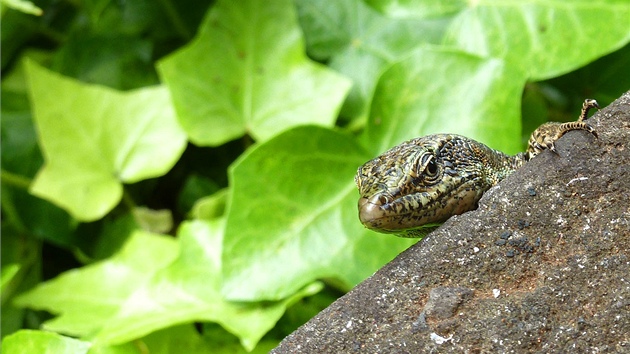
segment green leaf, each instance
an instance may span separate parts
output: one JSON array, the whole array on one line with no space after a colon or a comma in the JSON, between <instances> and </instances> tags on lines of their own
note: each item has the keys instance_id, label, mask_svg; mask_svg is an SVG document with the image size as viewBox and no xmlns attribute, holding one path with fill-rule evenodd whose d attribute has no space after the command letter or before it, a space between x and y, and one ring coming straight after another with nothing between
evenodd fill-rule
<instances>
[{"instance_id":1,"label":"green leaf","mask_svg":"<svg viewBox=\"0 0 630 354\"><path fill-rule=\"evenodd\" d=\"M16 298L15 302L17 306L46 310L60 316L44 324L45 329L82 337L88 337L99 330L114 316L120 305L124 301L140 286L151 279L151 275L169 264L177 255L177 243L173 238L136 231L118 253L112 258L83 267L79 270L69 271L49 281L42 283L32 290Z\"/></svg>"},{"instance_id":2,"label":"green leaf","mask_svg":"<svg viewBox=\"0 0 630 354\"><path fill-rule=\"evenodd\" d=\"M402 20L385 17L359 0L339 0L335 1L317 0L296 0L301 24L304 30L309 54L321 60L329 60L329 66L354 80L354 85L343 107L342 115L349 117L367 117L370 102L376 82L383 70L396 61L402 58L420 45L428 43L440 43L449 20L422 20L416 19Z\"/></svg>"},{"instance_id":3,"label":"green leaf","mask_svg":"<svg viewBox=\"0 0 630 354\"><path fill-rule=\"evenodd\" d=\"M27 68L30 86L30 96L40 137L40 143L46 162L31 186L31 193L59 205L80 221L89 221L99 219L112 209L120 201L122 194L122 182L131 183L165 174L176 162L186 145L185 135L176 122L167 90L162 87L154 87L125 92L120 92L104 87L81 83L49 71L29 61Z\"/></svg>"},{"instance_id":4,"label":"green leaf","mask_svg":"<svg viewBox=\"0 0 630 354\"><path fill-rule=\"evenodd\" d=\"M92 340L95 345L101 346L121 344L144 336L154 331L175 325L200 321L215 321L240 338L241 344L250 351L265 333L272 328L288 306L301 298L318 292L323 285L315 282L290 297L274 303L232 303L224 301L220 294L222 237L223 223L221 219L210 221L195 221L185 222L180 226L178 242L172 238L136 231L120 251L111 258L61 275L18 297L15 303L19 306L45 310L61 315L43 324L45 329L78 336Z\"/></svg>"},{"instance_id":5,"label":"green leaf","mask_svg":"<svg viewBox=\"0 0 630 354\"><path fill-rule=\"evenodd\" d=\"M152 53L154 49L151 42L144 38L140 38L110 31L102 34L97 34L87 31L81 31L73 34L55 54L53 63L51 67L57 72L63 75L75 78L83 82L98 84L121 90L134 89L159 84L158 79L152 59Z\"/></svg>"},{"instance_id":6,"label":"green leaf","mask_svg":"<svg viewBox=\"0 0 630 354\"><path fill-rule=\"evenodd\" d=\"M291 127L302 124L315 124L329 126L334 123L338 109L350 86L349 81L321 65L311 62L305 55L302 35L290 0L263 2L252 0L233 1L219 0L211 9L193 42L173 55L161 61L158 69L172 93L179 120L194 144L216 146L248 133L258 140L265 140Z\"/></svg>"},{"instance_id":7,"label":"green leaf","mask_svg":"<svg viewBox=\"0 0 630 354\"><path fill-rule=\"evenodd\" d=\"M394 65L382 75L375 92L370 119L362 137L364 144L374 156L406 140L433 133L458 133L480 141L494 148L509 153L520 152L520 95L525 82L524 74L507 66L502 60L481 58L462 52L428 47L417 50L406 59Z\"/></svg>"},{"instance_id":8,"label":"green leaf","mask_svg":"<svg viewBox=\"0 0 630 354\"><path fill-rule=\"evenodd\" d=\"M630 44L626 44L625 47L613 53L601 58L590 64L572 73L558 77L542 83L543 87L537 89L544 90L546 100L552 100L550 96L547 92L551 90L560 95L564 100L561 107L566 111L574 112L579 110L585 97L595 97L603 108L618 98L626 92L630 86L630 75L627 75L627 68L630 67ZM570 115L562 118L554 117L560 121L564 121L575 120L575 112Z\"/></svg>"},{"instance_id":9,"label":"green leaf","mask_svg":"<svg viewBox=\"0 0 630 354\"><path fill-rule=\"evenodd\" d=\"M20 264L6 264L2 266L1 273L1 285L0 290L2 294L2 303L4 303L4 297L7 292L7 288L9 284L15 277L21 268Z\"/></svg>"},{"instance_id":10,"label":"green leaf","mask_svg":"<svg viewBox=\"0 0 630 354\"><path fill-rule=\"evenodd\" d=\"M472 3L454 19L445 38L445 43L479 55L503 58L509 63L525 69L533 80L540 80L553 77L571 71L621 47L630 40L630 7L627 0L553 0L541 2L534 2L530 0L516 0L504 3L493 1L481 0Z\"/></svg>"},{"instance_id":11,"label":"green leaf","mask_svg":"<svg viewBox=\"0 0 630 354\"><path fill-rule=\"evenodd\" d=\"M315 279L328 277L340 279L345 289L358 283L415 241L376 234L365 229L358 221L356 207L358 194L352 180L357 168L369 157L351 137L323 128L309 126L296 128L252 149L236 162L230 171L231 189L228 204L226 234L223 253L224 277L223 291L228 298L248 301L265 299L272 300L284 298Z\"/></svg>"},{"instance_id":12,"label":"green leaf","mask_svg":"<svg viewBox=\"0 0 630 354\"><path fill-rule=\"evenodd\" d=\"M313 284L291 297L279 302L263 304L229 303L220 296L222 235L223 223L219 218L211 222L203 221L192 221L183 223L179 229L180 253L177 259L168 267L156 273L149 282L138 288L122 305L114 317L110 319L95 337L97 343L119 344L140 337L152 331L177 324L198 321L210 321L219 323L229 331L239 337L243 346L249 350L253 349L262 336L275 325L289 304L305 296L311 295L321 289L321 285Z\"/></svg>"},{"instance_id":13,"label":"green leaf","mask_svg":"<svg viewBox=\"0 0 630 354\"><path fill-rule=\"evenodd\" d=\"M55 333L33 330L20 330L4 338L2 342L2 352L5 354L30 354L34 353L43 354L55 354L59 353L70 354L86 354L91 346L90 343L67 337Z\"/></svg>"},{"instance_id":14,"label":"green leaf","mask_svg":"<svg viewBox=\"0 0 630 354\"><path fill-rule=\"evenodd\" d=\"M259 345L253 351L247 350L239 343L237 338L227 332L219 326L213 326L215 336L209 337L206 325L202 330L201 336L193 324L185 325L172 327L153 333L141 339L148 349L151 354L169 354L174 353L197 354L245 354L249 352L253 354L265 354L275 347L278 343L272 346L267 345L266 348Z\"/></svg>"}]
</instances>

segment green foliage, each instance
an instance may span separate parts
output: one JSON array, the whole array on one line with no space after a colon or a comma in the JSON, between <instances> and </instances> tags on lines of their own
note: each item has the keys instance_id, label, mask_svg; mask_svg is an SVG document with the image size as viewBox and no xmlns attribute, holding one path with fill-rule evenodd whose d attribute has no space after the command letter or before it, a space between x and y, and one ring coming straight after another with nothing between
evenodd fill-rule
<instances>
[{"instance_id":1,"label":"green foliage","mask_svg":"<svg viewBox=\"0 0 630 354\"><path fill-rule=\"evenodd\" d=\"M187 46L160 63L162 76L171 91L180 122L192 142L198 145L217 146L247 133L257 140L267 140L280 132L300 124L318 124L332 127L339 106L350 86L349 80L322 65L310 61L305 54L303 40L290 0L263 2L255 0L242 0L237 2L220 1L211 9L196 38Z\"/></svg>"},{"instance_id":2,"label":"green foliage","mask_svg":"<svg viewBox=\"0 0 630 354\"><path fill-rule=\"evenodd\" d=\"M328 1L324 0L296 0L300 21L305 33L309 54L319 60L328 61L329 66L352 79L353 87L344 104L342 114L346 118L366 117L368 113L373 92L380 75L388 66L401 59L423 44L439 44L450 19L442 18L433 20L415 19L398 19L385 17L361 1L349 0Z\"/></svg>"},{"instance_id":3,"label":"green foliage","mask_svg":"<svg viewBox=\"0 0 630 354\"><path fill-rule=\"evenodd\" d=\"M166 353L173 352L202 353L267 352L307 318L300 314L314 314L332 301L331 295L350 289L416 241L373 233L360 225L356 213L357 192L352 179L359 165L401 141L429 133L452 132L470 136L509 153L521 151L523 138L542 121L575 119L586 96L606 105L630 86L626 70L630 56L630 10L622 0L532 2L519 0L507 3L422 0L309 0L176 2L143 0L66 2L3 2L27 12L2 8L2 350L6 353ZM30 15L38 7L44 11L41 17Z\"/></svg>"},{"instance_id":4,"label":"green foliage","mask_svg":"<svg viewBox=\"0 0 630 354\"><path fill-rule=\"evenodd\" d=\"M122 195L122 182L132 183L140 180L163 175L170 169L181 155L185 146L186 136L177 123L169 99L169 93L164 87L151 87L121 93L108 88L85 84L59 76L28 62L27 68L30 97L36 124L39 130L39 140L46 162L31 185L31 193L49 200L65 209L75 218L82 221L91 221L101 218L120 202Z\"/></svg>"}]
</instances>

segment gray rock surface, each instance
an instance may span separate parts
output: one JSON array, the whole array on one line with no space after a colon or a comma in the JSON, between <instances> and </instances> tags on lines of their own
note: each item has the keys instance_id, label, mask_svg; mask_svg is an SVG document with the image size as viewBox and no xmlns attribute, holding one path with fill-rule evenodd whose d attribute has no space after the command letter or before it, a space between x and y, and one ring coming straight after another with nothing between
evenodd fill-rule
<instances>
[{"instance_id":1,"label":"gray rock surface","mask_svg":"<svg viewBox=\"0 0 630 354\"><path fill-rule=\"evenodd\" d=\"M478 209L452 218L421 242L413 246L286 338L272 353L515 353L529 352L550 353L630 353L630 91L589 120L599 133L598 139L583 131L568 132L556 145L559 154L544 152L483 196Z\"/></svg>"}]
</instances>

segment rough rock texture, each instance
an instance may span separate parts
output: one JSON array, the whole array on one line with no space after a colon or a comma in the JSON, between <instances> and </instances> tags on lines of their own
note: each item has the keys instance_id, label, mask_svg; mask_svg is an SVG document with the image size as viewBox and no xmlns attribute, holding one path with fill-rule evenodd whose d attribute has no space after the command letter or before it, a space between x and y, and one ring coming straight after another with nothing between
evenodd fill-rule
<instances>
[{"instance_id":1,"label":"rough rock texture","mask_svg":"<svg viewBox=\"0 0 630 354\"><path fill-rule=\"evenodd\" d=\"M517 353L528 352L551 353L630 353L630 91L588 121L598 130L599 140L582 131L569 132L557 143L558 155L546 151L485 194L477 210L452 218L441 227L405 252L285 339L272 353Z\"/></svg>"}]
</instances>

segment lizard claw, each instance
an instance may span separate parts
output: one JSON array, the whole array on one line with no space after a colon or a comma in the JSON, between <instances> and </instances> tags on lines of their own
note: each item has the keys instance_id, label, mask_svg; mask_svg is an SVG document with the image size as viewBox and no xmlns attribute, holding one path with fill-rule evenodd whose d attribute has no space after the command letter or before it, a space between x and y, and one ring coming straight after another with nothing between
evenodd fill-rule
<instances>
[{"instance_id":1,"label":"lizard claw","mask_svg":"<svg viewBox=\"0 0 630 354\"><path fill-rule=\"evenodd\" d=\"M577 121L564 123L549 122L542 125L535 130L530 137L527 155L529 159L533 158L545 150L549 150L557 154L555 147L555 142L567 132L574 130L584 130L592 134L597 138L598 136L594 128L585 122L584 121L588 115L589 110L592 108L599 108L597 101L590 99L586 99L584 102L581 113Z\"/></svg>"}]
</instances>

